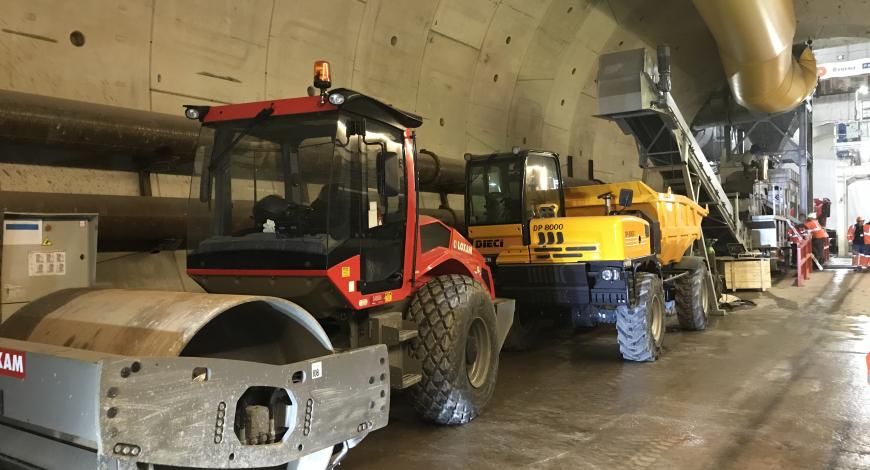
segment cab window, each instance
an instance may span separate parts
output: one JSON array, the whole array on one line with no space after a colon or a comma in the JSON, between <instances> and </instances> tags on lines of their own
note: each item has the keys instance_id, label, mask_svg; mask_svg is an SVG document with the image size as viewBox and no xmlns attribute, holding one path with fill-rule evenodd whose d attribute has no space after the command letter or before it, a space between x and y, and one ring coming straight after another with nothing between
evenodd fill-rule
<instances>
[{"instance_id":1,"label":"cab window","mask_svg":"<svg viewBox=\"0 0 870 470\"><path fill-rule=\"evenodd\" d=\"M556 159L539 155L531 155L527 158L525 178L526 193L525 210L525 221L539 216L539 210L541 205L560 205L560 184L557 163Z\"/></svg>"}]
</instances>

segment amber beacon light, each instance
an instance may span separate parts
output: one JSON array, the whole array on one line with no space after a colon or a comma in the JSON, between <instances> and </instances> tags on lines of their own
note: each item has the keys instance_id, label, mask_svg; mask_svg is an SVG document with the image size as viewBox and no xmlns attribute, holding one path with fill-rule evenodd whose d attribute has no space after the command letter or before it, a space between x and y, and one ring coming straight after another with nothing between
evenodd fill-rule
<instances>
[{"instance_id":1,"label":"amber beacon light","mask_svg":"<svg viewBox=\"0 0 870 470\"><path fill-rule=\"evenodd\" d=\"M327 90L331 87L331 76L330 65L328 61L320 60L315 62L314 67L314 86L320 90L321 94L321 102L325 98Z\"/></svg>"}]
</instances>

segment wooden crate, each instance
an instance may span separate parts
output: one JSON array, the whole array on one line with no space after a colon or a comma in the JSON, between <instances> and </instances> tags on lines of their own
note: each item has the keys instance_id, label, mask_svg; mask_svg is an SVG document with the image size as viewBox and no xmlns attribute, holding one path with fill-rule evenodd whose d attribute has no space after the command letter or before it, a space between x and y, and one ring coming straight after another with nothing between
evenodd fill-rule
<instances>
[{"instance_id":1,"label":"wooden crate","mask_svg":"<svg viewBox=\"0 0 870 470\"><path fill-rule=\"evenodd\" d=\"M770 258L743 258L721 257L718 258L719 272L724 275L726 288L733 291L743 289L756 289L764 291L771 287L771 281Z\"/></svg>"}]
</instances>

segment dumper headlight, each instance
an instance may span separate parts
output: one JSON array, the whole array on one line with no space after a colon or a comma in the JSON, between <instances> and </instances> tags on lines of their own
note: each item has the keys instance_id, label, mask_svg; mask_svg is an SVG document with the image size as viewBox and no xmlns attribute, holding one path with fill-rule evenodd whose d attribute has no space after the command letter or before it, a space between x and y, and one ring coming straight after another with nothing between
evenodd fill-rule
<instances>
[{"instance_id":1,"label":"dumper headlight","mask_svg":"<svg viewBox=\"0 0 870 470\"><path fill-rule=\"evenodd\" d=\"M606 269L601 272L601 276L602 280L607 281L611 281L613 278L613 271L609 270L610 269Z\"/></svg>"}]
</instances>

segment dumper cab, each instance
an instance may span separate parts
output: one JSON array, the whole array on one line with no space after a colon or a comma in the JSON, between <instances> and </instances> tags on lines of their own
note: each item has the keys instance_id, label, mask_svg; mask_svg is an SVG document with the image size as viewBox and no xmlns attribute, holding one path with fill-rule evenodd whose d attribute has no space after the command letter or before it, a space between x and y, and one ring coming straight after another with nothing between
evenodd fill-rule
<instances>
[{"instance_id":1,"label":"dumper cab","mask_svg":"<svg viewBox=\"0 0 870 470\"><path fill-rule=\"evenodd\" d=\"M555 208L555 216L564 216L564 196L561 190L562 180L558 156L552 153L517 149L516 153L467 156L465 211L469 237L491 267L496 266L496 257L507 249L526 246L531 242L530 221L538 216L539 211Z\"/></svg>"}]
</instances>

